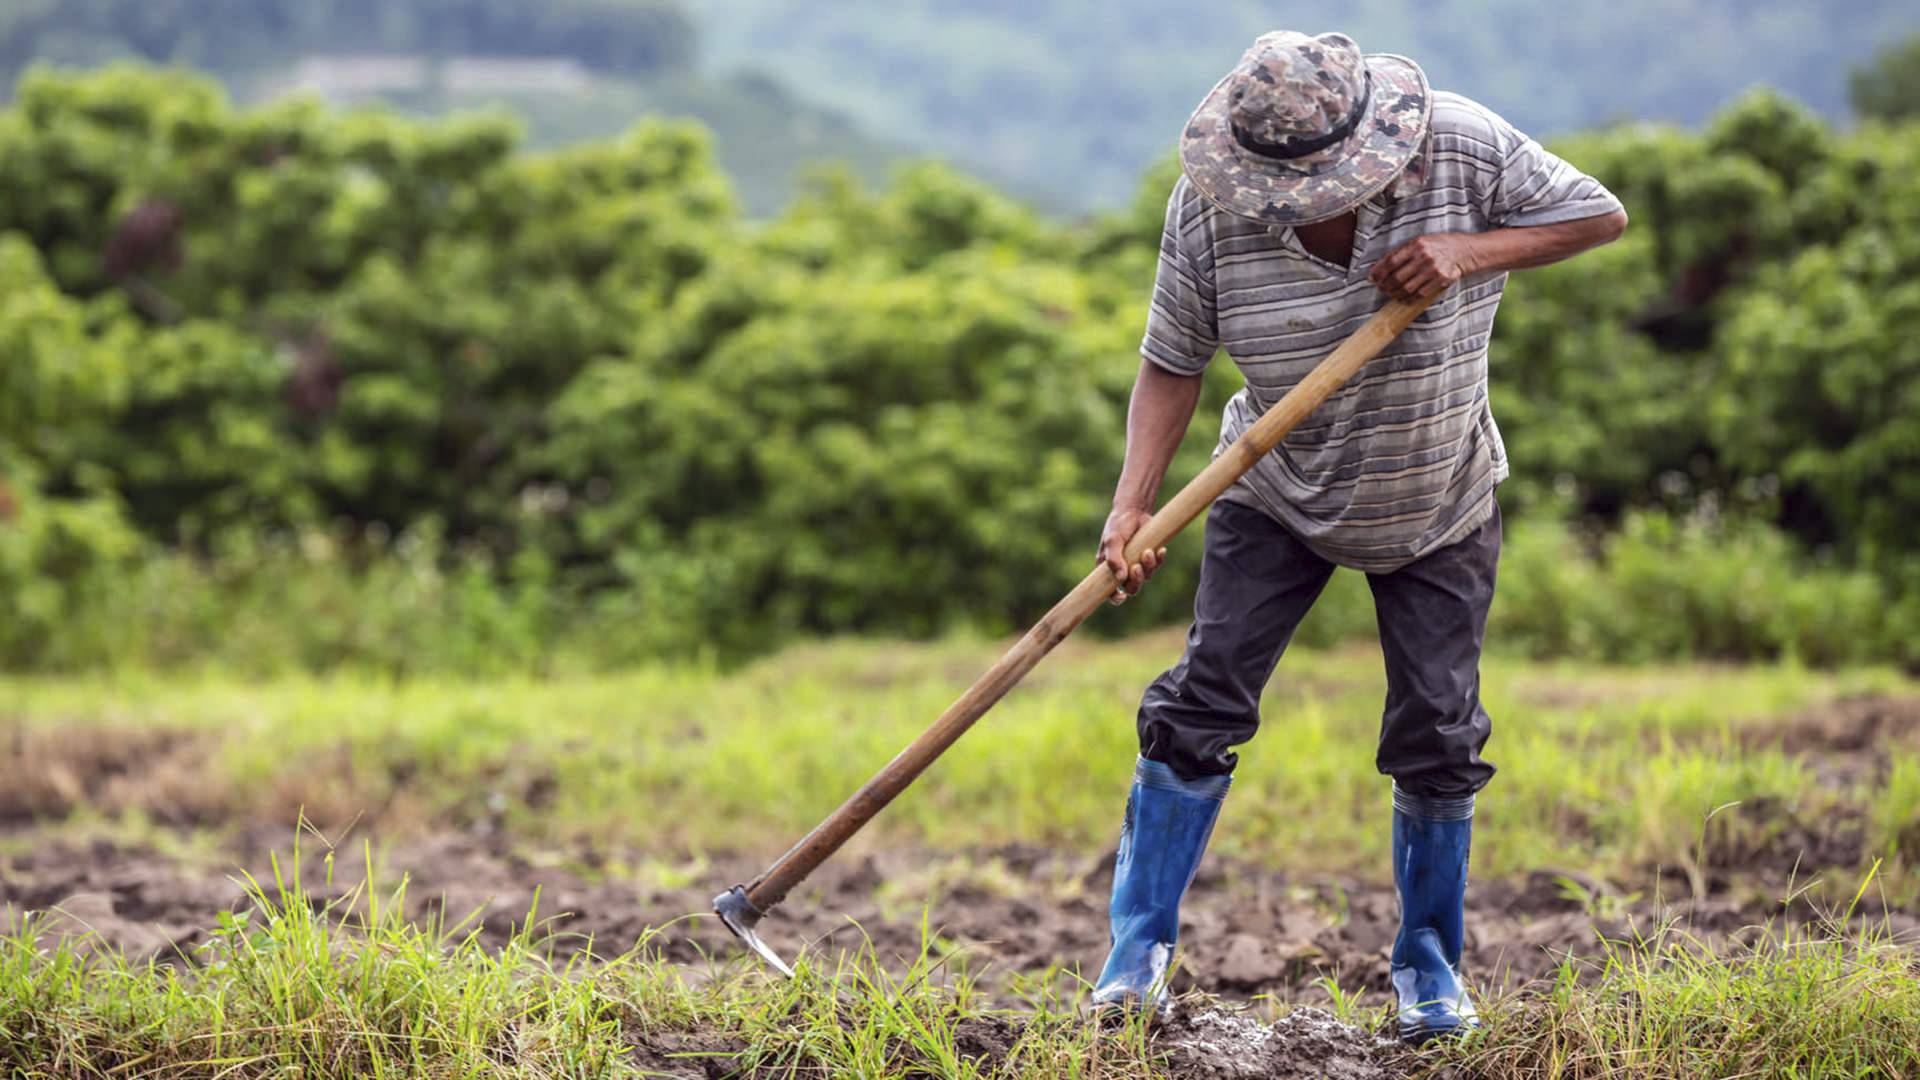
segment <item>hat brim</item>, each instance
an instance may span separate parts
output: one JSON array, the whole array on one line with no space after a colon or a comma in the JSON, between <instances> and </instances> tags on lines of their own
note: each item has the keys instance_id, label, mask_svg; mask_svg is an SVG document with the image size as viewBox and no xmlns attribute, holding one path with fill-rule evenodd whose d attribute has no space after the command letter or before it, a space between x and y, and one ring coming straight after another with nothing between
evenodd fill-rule
<instances>
[{"instance_id":1,"label":"hat brim","mask_svg":"<svg viewBox=\"0 0 1920 1080\"><path fill-rule=\"evenodd\" d=\"M1228 95L1231 74L1217 84L1191 116L1180 142L1181 165L1191 183L1212 202L1229 213L1277 225L1306 224L1338 216L1373 197L1394 181L1418 152L1430 126L1432 101L1425 73L1411 59L1392 54L1367 54L1364 59L1373 81L1367 112L1350 136L1338 144L1302 158L1283 160L1260 155L1243 147L1232 135Z\"/></svg>"}]
</instances>

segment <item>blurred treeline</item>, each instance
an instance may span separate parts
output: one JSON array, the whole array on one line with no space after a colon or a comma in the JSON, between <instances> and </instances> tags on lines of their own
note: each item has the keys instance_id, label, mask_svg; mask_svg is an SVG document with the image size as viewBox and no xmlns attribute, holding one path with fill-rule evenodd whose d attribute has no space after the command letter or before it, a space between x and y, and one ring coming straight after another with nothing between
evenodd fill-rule
<instances>
[{"instance_id":1,"label":"blurred treeline","mask_svg":"<svg viewBox=\"0 0 1920 1080\"><path fill-rule=\"evenodd\" d=\"M1086 570L1119 463L1124 413L1170 168L1155 170L1128 211L1070 228L938 165L912 168L879 193L829 175L773 222L744 221L697 128L646 123L621 140L542 155L514 154L514 133L492 119L432 124L290 104L237 112L205 81L122 68L84 77L29 75L0 119L0 604L0 663L18 669L214 662L256 670L366 663L395 669L590 666L693 653L736 657L806 633L1000 631L1025 625ZM1633 126L1566 141L1561 149L1624 197L1635 224L1620 244L1515 281L1495 335L1493 400L1515 464L1496 643L1541 654L1637 659L1692 655L1915 662L1920 629L1920 561L1910 540L1920 485L1920 124L1875 122L1843 134L1781 97L1758 93L1696 132ZM1164 581L1095 624L1112 631L1182 619L1199 544L1186 536ZM1308 632L1311 640L1371 630L1364 586L1345 574ZM1221 359L1170 485L1204 463L1234 371Z\"/></svg>"},{"instance_id":2,"label":"blurred treeline","mask_svg":"<svg viewBox=\"0 0 1920 1080\"><path fill-rule=\"evenodd\" d=\"M1780 88L1830 119L1847 114L1848 72L1881 45L1920 30L1920 8L1908 0L1622 0L1585 6L1518 0L1222 0L1199 7L1144 0L578 0L0 0L0 88L10 87L31 62L90 67L128 58L217 73L241 101L283 93L302 60L381 57L433 64L464 59L572 62L586 70L577 86L456 88L435 76L416 86L354 89L408 112L432 115L493 103L521 115L536 146L615 136L639 113L696 117L706 126L744 204L763 216L785 205L803 161L841 159L876 180L902 152L933 154L1067 214L1124 206L1145 167L1165 153L1190 110L1257 34L1278 28L1347 31L1367 49L1416 56L1437 84L1489 102L1526 131L1554 135L1630 118L1696 125L1756 82ZM1865 92L1911 102L1903 87L1882 84Z\"/></svg>"},{"instance_id":3,"label":"blurred treeline","mask_svg":"<svg viewBox=\"0 0 1920 1080\"><path fill-rule=\"evenodd\" d=\"M178 65L217 75L241 101L321 91L297 79L305 60L415 62L417 83L355 88L350 75L333 91L417 115L440 115L490 107L513 113L525 123L530 144L544 147L615 136L642 114L693 117L712 130L719 158L748 208L765 215L785 203L809 161L845 161L866 176L880 178L900 148L860 131L845 116L812 103L791 84L761 70L721 73L700 62L702 35L693 10L669 0L230 0L0 0L0 101L34 63L89 68L126 60ZM443 64L462 61L486 68L504 60L577 65L578 86L515 86L511 74L493 85L463 88L442 80Z\"/></svg>"},{"instance_id":4,"label":"blurred treeline","mask_svg":"<svg viewBox=\"0 0 1920 1080\"><path fill-rule=\"evenodd\" d=\"M469 54L515 57L569 56L592 68L636 74L685 68L694 61L695 27L675 0L410 0L11 0L0 6L0 73L9 85L32 62L89 67L129 58L188 66L225 75L249 74L286 64L308 54L333 51L450 56Z\"/></svg>"},{"instance_id":5,"label":"blurred treeline","mask_svg":"<svg viewBox=\"0 0 1920 1080\"><path fill-rule=\"evenodd\" d=\"M1560 134L1629 118L1696 125L1758 82L1778 87L1830 118L1847 114L1848 69L1867 60L1877 46L1920 30L1920 8L1910 0L1617 0L1602 3L1548 3L1524 0L1221 0L1197 6L1153 0L842 0L829 4L773 0L703 0L691 6L708 50L721 62L762 65L812 98L856 118L868 131L954 157L991 178L1065 208L1124 204L1144 164L1161 155L1194 106L1258 34L1275 29L1347 32L1366 50L1412 55L1438 85L1485 101L1529 133Z\"/></svg>"}]
</instances>

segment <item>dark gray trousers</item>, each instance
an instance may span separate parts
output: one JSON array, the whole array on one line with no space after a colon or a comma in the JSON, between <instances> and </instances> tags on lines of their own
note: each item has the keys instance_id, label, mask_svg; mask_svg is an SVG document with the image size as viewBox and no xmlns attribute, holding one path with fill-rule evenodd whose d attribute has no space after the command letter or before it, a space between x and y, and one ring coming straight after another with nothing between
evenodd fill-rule
<instances>
[{"instance_id":1,"label":"dark gray trousers","mask_svg":"<svg viewBox=\"0 0 1920 1080\"><path fill-rule=\"evenodd\" d=\"M1259 698L1291 636L1336 568L1266 515L1248 505L1217 501L1208 516L1194 618L1182 659L1148 686L1137 716L1141 756L1164 763L1184 779L1231 773L1238 760L1231 748L1252 739L1259 724ZM1479 698L1478 664L1496 573L1502 527L1497 506L1490 520L1467 537L1389 574L1368 574L1386 666L1387 694L1375 765L1403 791L1420 796L1456 797L1479 791L1496 771L1480 754L1492 727Z\"/></svg>"}]
</instances>

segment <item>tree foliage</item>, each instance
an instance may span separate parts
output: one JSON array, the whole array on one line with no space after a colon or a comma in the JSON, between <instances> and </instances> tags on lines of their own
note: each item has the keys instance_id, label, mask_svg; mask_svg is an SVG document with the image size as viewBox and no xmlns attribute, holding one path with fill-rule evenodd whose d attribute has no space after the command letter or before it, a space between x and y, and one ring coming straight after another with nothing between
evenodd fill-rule
<instances>
[{"instance_id":1,"label":"tree foliage","mask_svg":"<svg viewBox=\"0 0 1920 1080\"><path fill-rule=\"evenodd\" d=\"M686 67L693 55L695 28L673 0L545 0L536 4L508 0L156 0L29 0L0 7L0 77L10 84L31 60L70 65L95 65L121 59L180 64L228 75L253 72L311 52L382 52L432 55L569 56L591 67L635 74Z\"/></svg>"},{"instance_id":2,"label":"tree foliage","mask_svg":"<svg viewBox=\"0 0 1920 1080\"><path fill-rule=\"evenodd\" d=\"M1871 63L1853 70L1849 76L1849 95L1854 111L1864 117L1883 120L1899 120L1920 114L1920 32L1881 48Z\"/></svg>"},{"instance_id":3,"label":"tree foliage","mask_svg":"<svg viewBox=\"0 0 1920 1080\"><path fill-rule=\"evenodd\" d=\"M208 82L128 69L85 78L32 76L0 122L0 587L42 628L102 574L163 548L220 566L318 534L351 555L403 539L412 555L512 584L518 606L558 592L605 601L660 648L755 649L792 633L1020 626L1086 569L1111 490L1170 165L1155 169L1130 210L1067 228L946 167L921 166L877 193L828 175L773 223L743 221L699 131L649 122L618 140L544 155L514 154L514 133L489 120L431 124L288 105L236 112ZM1920 355L1907 328L1920 310L1920 129L1887 126L1839 134L1784 98L1749 97L1700 133L1636 126L1584 137L1561 148L1620 192L1635 222L1623 242L1573 262L1516 278L1493 344L1493 399L1516 469L1504 497L1517 524L1572 514L1606 525L1664 510L1782 527L1836 559L1898 583L1914 578L1909 523L1920 515ZM1235 372L1220 362L1169 483L1203 465ZM1181 617L1184 590L1159 587L1103 624L1120 628ZM1649 589L1663 589L1657 533L1625 544ZM1724 642L1799 641L1790 628L1738 620ZM1740 579L1715 577L1721 587L1697 622L1740 603ZM1167 576L1191 573L1199 545L1188 537ZM1784 543L1761 535L1740 548L1775 560ZM1707 558L1686 531L1689 567Z\"/></svg>"}]
</instances>

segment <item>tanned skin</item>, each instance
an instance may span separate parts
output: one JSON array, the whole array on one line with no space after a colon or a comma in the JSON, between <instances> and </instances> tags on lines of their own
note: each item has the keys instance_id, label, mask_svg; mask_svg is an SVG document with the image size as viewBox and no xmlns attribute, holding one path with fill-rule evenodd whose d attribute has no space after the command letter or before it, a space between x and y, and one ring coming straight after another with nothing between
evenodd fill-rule
<instances>
[{"instance_id":1,"label":"tanned skin","mask_svg":"<svg viewBox=\"0 0 1920 1080\"><path fill-rule=\"evenodd\" d=\"M1142 553L1139 561L1128 566L1123 554L1126 543L1151 516L1160 485L1198 404L1202 377L1177 375L1143 359L1132 392L1128 413L1125 458L1110 514L1101 537L1097 560L1107 564L1121 582L1111 601L1117 604L1138 591L1164 561L1166 548ZM1506 228L1480 233L1436 233L1415 238L1386 255L1370 270L1369 279L1387 295L1404 300L1435 298L1470 274L1535 268L1557 262L1617 239L1627 227L1626 213L1616 212L1552 225ZM1349 266L1357 215L1350 212L1335 219L1295 227L1295 234L1310 254L1334 265Z\"/></svg>"}]
</instances>

